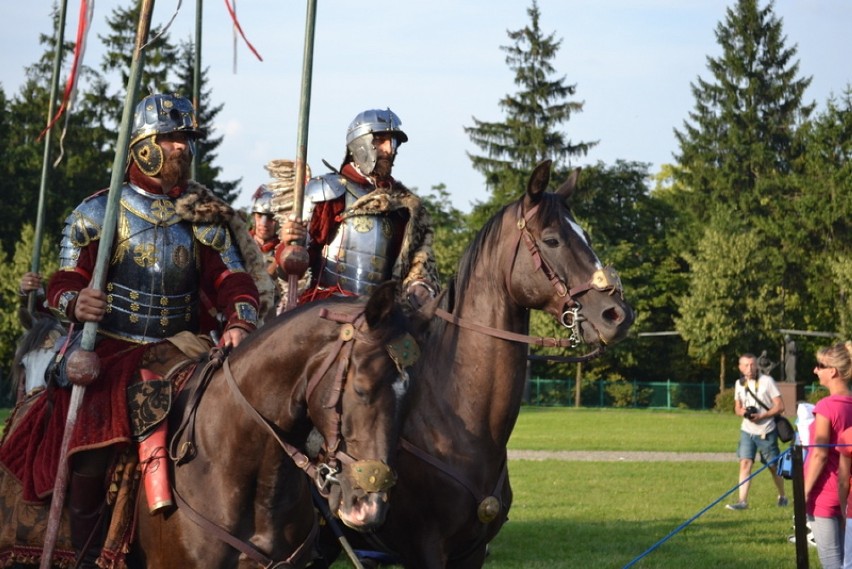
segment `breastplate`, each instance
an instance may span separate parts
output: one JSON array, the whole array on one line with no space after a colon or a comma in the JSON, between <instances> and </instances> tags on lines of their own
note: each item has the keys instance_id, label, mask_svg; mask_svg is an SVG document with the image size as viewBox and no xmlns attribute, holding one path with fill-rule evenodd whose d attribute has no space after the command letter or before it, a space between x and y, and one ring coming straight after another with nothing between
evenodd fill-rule
<instances>
[{"instance_id":1,"label":"breastplate","mask_svg":"<svg viewBox=\"0 0 852 569\"><path fill-rule=\"evenodd\" d=\"M404 221L394 213L351 214L347 211L332 242L323 249L324 261L318 284L323 287L339 286L342 290L359 295L370 294L377 285L390 279L397 254L398 241L397 237L404 228ZM345 195L347 210L356 199L369 192L369 188L363 188L350 183Z\"/></svg>"},{"instance_id":2,"label":"breastplate","mask_svg":"<svg viewBox=\"0 0 852 569\"><path fill-rule=\"evenodd\" d=\"M108 303L107 312L99 328L106 334L143 343L160 340L183 331L196 331L198 326L199 281L198 252L191 223L182 221L175 211L174 201L166 196L148 193L132 185L125 185L120 203L115 242L105 287Z\"/></svg>"}]
</instances>

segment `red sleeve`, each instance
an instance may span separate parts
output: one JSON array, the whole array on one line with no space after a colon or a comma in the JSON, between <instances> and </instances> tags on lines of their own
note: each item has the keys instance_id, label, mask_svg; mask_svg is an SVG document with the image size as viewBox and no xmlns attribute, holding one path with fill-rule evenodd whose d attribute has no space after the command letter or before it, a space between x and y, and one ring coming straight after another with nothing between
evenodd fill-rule
<instances>
[{"instance_id":1,"label":"red sleeve","mask_svg":"<svg viewBox=\"0 0 852 569\"><path fill-rule=\"evenodd\" d=\"M67 292L78 292L90 284L96 261L99 241L94 241L81 250L76 267L72 269L60 269L51 276L46 289L46 302L49 307L54 309L58 308L60 297Z\"/></svg>"},{"instance_id":2,"label":"red sleeve","mask_svg":"<svg viewBox=\"0 0 852 569\"><path fill-rule=\"evenodd\" d=\"M227 322L225 328L238 327L251 331L256 328L259 303L259 294L253 279L247 272L231 272L223 262L220 253L209 247L199 244L203 270L201 286L206 295L213 300L217 310L226 317Z\"/></svg>"}]
</instances>

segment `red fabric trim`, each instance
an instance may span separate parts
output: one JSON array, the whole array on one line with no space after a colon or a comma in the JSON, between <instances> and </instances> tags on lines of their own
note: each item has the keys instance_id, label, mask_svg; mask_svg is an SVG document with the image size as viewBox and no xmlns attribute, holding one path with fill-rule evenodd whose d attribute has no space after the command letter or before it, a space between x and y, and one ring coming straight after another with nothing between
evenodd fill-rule
<instances>
[{"instance_id":1,"label":"red fabric trim","mask_svg":"<svg viewBox=\"0 0 852 569\"><path fill-rule=\"evenodd\" d=\"M219 275L214 281L214 288L218 290L221 284L224 280L226 278L232 274L233 274L230 270L226 270L219 274Z\"/></svg>"}]
</instances>

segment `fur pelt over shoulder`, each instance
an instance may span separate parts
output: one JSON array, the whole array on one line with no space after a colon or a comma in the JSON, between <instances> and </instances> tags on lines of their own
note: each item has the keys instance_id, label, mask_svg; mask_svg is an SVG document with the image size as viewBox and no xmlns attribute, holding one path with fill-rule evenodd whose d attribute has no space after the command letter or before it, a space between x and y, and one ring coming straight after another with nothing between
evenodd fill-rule
<instances>
[{"instance_id":1,"label":"fur pelt over shoulder","mask_svg":"<svg viewBox=\"0 0 852 569\"><path fill-rule=\"evenodd\" d=\"M269 313L274 304L275 284L267 272L263 254L250 234L246 220L228 204L207 188L190 180L186 191L175 200L176 213L181 219L193 223L206 223L227 224L241 253L246 271L253 279L258 289L260 302L259 315L261 317ZM257 324L262 326L262 320Z\"/></svg>"}]
</instances>

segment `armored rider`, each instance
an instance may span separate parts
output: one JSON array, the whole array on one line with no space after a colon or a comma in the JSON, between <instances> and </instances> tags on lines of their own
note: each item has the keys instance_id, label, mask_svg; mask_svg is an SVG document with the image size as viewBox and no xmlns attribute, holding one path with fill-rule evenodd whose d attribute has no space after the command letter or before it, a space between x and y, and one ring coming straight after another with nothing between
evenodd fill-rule
<instances>
[{"instance_id":1,"label":"armored rider","mask_svg":"<svg viewBox=\"0 0 852 569\"><path fill-rule=\"evenodd\" d=\"M300 291L299 304L337 294L348 295L367 295L379 284L391 278L401 282L401 296L415 309L436 295L439 287L436 267L432 249L433 233L431 219L418 196L392 177L392 169L400 145L409 140L397 115L389 109L370 109L358 114L347 128L345 157L339 171L313 178L306 184L302 220L297 220L293 214L282 225L280 236L284 244L305 239L310 261L306 290Z\"/></svg>"},{"instance_id":2,"label":"armored rider","mask_svg":"<svg viewBox=\"0 0 852 569\"><path fill-rule=\"evenodd\" d=\"M272 207L273 193L265 184L261 184L252 196L252 226L250 234L263 256L267 273L273 279L278 276L278 268L275 259L275 250L280 242L278 237L277 226ZM280 302L280 290L276 286L275 307Z\"/></svg>"},{"instance_id":3,"label":"armored rider","mask_svg":"<svg viewBox=\"0 0 852 569\"><path fill-rule=\"evenodd\" d=\"M165 417L170 401L170 383L148 365L158 346L181 345L175 338L188 339L212 332L217 322L210 310L224 314L221 344L235 347L258 325L259 293L234 237L234 210L202 186L188 179L197 140L201 135L191 103L178 95L156 94L144 98L136 107L130 142L130 160L120 199L114 243L109 259L103 291L90 286L101 235L108 190L98 192L81 203L67 218L61 245L60 268L49 281L46 300L54 310L74 323L99 322L97 348L101 370L97 379L87 387L70 447L69 508L73 543L80 567L94 567L104 540L104 503L115 447L138 441L139 461L151 513L171 505L172 498L167 480ZM67 410L68 389L56 389L54 410ZM247 229L243 224L240 231L250 243ZM184 351L198 353L197 345Z\"/></svg>"}]
</instances>

